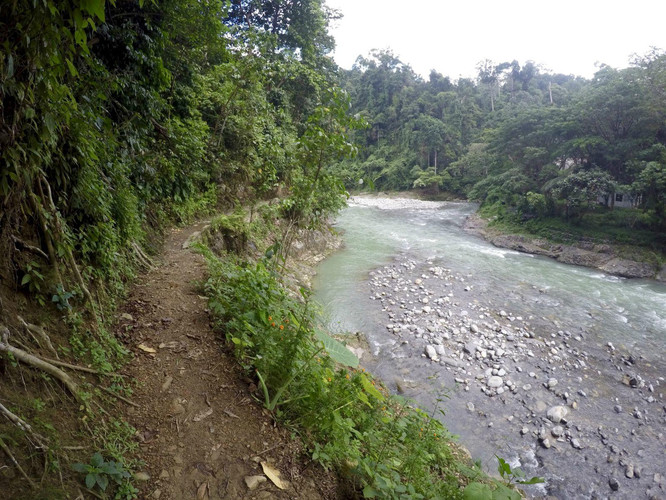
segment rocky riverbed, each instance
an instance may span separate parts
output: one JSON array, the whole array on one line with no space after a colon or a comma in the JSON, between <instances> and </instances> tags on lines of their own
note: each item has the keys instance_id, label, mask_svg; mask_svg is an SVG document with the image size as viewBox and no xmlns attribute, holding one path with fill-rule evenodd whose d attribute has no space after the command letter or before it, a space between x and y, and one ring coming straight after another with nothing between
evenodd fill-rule
<instances>
[{"instance_id":1,"label":"rocky riverbed","mask_svg":"<svg viewBox=\"0 0 666 500\"><path fill-rule=\"evenodd\" d=\"M530 475L543 476L547 483L525 488L529 496L564 498L666 498L666 419L664 366L580 328L563 328L559 317L521 316L517 307L524 298L518 293L484 289L482 277L452 271L440 260L420 262L404 254L391 263L372 272L366 284L367 312L380 327L370 337L376 358L365 362L399 392L434 410L444 410L443 421L488 469L496 468L495 452ZM548 289L532 290L546 310L550 306Z\"/></svg>"}]
</instances>

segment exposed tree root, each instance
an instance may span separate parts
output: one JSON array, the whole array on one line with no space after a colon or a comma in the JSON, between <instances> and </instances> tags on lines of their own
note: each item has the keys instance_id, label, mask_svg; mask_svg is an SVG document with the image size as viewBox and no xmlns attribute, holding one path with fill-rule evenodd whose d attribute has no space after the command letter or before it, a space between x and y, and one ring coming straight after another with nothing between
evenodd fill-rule
<instances>
[{"instance_id":1,"label":"exposed tree root","mask_svg":"<svg viewBox=\"0 0 666 500\"><path fill-rule=\"evenodd\" d=\"M82 366L72 364L58 360L51 359L41 357L42 360L53 365L62 367L77 371L103 376L116 377L120 377L125 378L125 375L113 372L106 373L90 368Z\"/></svg>"},{"instance_id":2,"label":"exposed tree root","mask_svg":"<svg viewBox=\"0 0 666 500\"><path fill-rule=\"evenodd\" d=\"M43 327L28 323L21 317L17 315L17 318L22 325L23 325L27 332L31 334L36 341L41 347L43 342L45 346L56 358L59 358L58 354L51 341L50 338Z\"/></svg>"},{"instance_id":3,"label":"exposed tree root","mask_svg":"<svg viewBox=\"0 0 666 500\"><path fill-rule=\"evenodd\" d=\"M25 478L33 489L37 488L37 484L29 477L20 465L11 452L1 437L0 438L0 447L4 452L10 459L14 464L23 477Z\"/></svg>"},{"instance_id":4,"label":"exposed tree root","mask_svg":"<svg viewBox=\"0 0 666 500\"><path fill-rule=\"evenodd\" d=\"M112 396L134 407L140 408L140 405L114 392L107 388L100 386L100 389Z\"/></svg>"},{"instance_id":5,"label":"exposed tree root","mask_svg":"<svg viewBox=\"0 0 666 500\"><path fill-rule=\"evenodd\" d=\"M41 249L25 242L16 236L12 235L12 239L16 245L17 244L21 246L27 250L37 254L44 258L45 260L49 260L49 255Z\"/></svg>"},{"instance_id":6,"label":"exposed tree root","mask_svg":"<svg viewBox=\"0 0 666 500\"><path fill-rule=\"evenodd\" d=\"M131 247L138 261L141 266L148 270L153 270L155 267L155 265L151 258L147 256L141 248L136 242L132 242Z\"/></svg>"},{"instance_id":7,"label":"exposed tree root","mask_svg":"<svg viewBox=\"0 0 666 500\"><path fill-rule=\"evenodd\" d=\"M40 369L51 375L62 382L76 399L80 402L82 401L78 392L78 386L70 376L52 364L45 361L23 350L17 348L9 344L8 340L9 334L9 330L3 326L0 329L0 333L2 336L2 342L0 342L0 352L6 352L12 354L17 360L36 368Z\"/></svg>"},{"instance_id":8,"label":"exposed tree root","mask_svg":"<svg viewBox=\"0 0 666 500\"><path fill-rule=\"evenodd\" d=\"M74 276L86 300L91 308L94 315L97 316L97 309L96 304L92 296L83 279L75 259L70 245L63 245L65 257ZM38 183L38 186L42 199L45 199L44 192L42 188L42 183L45 187L49 202L49 208L55 224L55 228L60 235L64 237L65 232L62 226L61 217L53 200L51 188L45 177L42 177Z\"/></svg>"},{"instance_id":9,"label":"exposed tree root","mask_svg":"<svg viewBox=\"0 0 666 500\"><path fill-rule=\"evenodd\" d=\"M39 446L45 447L46 439L40 435L35 432L30 425L12 412L0 403L0 412L4 415L13 423L20 429L27 434L31 435L41 445Z\"/></svg>"}]
</instances>

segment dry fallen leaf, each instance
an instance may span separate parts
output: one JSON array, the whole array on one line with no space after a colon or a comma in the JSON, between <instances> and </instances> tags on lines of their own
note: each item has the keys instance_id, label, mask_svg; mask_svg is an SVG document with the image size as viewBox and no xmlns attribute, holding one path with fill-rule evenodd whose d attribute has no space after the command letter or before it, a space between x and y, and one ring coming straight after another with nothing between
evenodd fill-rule
<instances>
[{"instance_id":1,"label":"dry fallen leaf","mask_svg":"<svg viewBox=\"0 0 666 500\"><path fill-rule=\"evenodd\" d=\"M280 472L276 469L266 462L260 462L264 473L278 488L283 490L288 487L288 483L280 478Z\"/></svg>"},{"instance_id":2,"label":"dry fallen leaf","mask_svg":"<svg viewBox=\"0 0 666 500\"><path fill-rule=\"evenodd\" d=\"M198 487L197 494L197 500L208 500L209 498L209 487L208 482L204 482Z\"/></svg>"},{"instance_id":3,"label":"dry fallen leaf","mask_svg":"<svg viewBox=\"0 0 666 500\"><path fill-rule=\"evenodd\" d=\"M200 421L209 416L213 413L213 408L208 408L208 409L196 415L193 419L194 423Z\"/></svg>"},{"instance_id":4,"label":"dry fallen leaf","mask_svg":"<svg viewBox=\"0 0 666 500\"><path fill-rule=\"evenodd\" d=\"M138 347L140 349L145 352L150 353L156 353L156 350L143 344L139 344Z\"/></svg>"}]
</instances>

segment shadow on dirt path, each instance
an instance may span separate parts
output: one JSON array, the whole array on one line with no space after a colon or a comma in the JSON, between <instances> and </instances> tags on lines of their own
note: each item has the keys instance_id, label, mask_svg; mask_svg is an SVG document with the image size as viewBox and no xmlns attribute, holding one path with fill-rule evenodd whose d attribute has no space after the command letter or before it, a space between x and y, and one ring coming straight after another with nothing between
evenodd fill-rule
<instances>
[{"instance_id":1,"label":"shadow on dirt path","mask_svg":"<svg viewBox=\"0 0 666 500\"><path fill-rule=\"evenodd\" d=\"M125 419L136 428L140 447L138 455L145 463L145 481L137 482L141 498L166 499L320 499L337 498L335 477L308 459L301 446L286 430L274 427L272 418L253 399L250 391L256 389L211 329L201 285L206 276L206 265L202 256L184 247L189 237L203 228L203 222L181 229L176 229L167 237L158 267L139 278L131 290L129 298L120 310L116 331L135 356L124 372L136 382L132 399L138 406L129 408ZM278 470L281 478L289 483L282 491L263 472L265 464Z\"/></svg>"}]
</instances>

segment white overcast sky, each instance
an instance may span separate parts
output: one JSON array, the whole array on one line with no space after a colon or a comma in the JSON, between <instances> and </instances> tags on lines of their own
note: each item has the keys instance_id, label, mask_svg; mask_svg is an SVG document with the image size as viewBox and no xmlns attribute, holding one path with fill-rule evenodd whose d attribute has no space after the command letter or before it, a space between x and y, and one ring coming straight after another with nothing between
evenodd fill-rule
<instances>
[{"instance_id":1,"label":"white overcast sky","mask_svg":"<svg viewBox=\"0 0 666 500\"><path fill-rule=\"evenodd\" d=\"M652 46L666 50L666 0L550 0L326 0L327 6L341 10L345 18L335 22L331 33L336 39L334 58L341 67L349 69L359 55L367 56L371 49L392 49L396 56L426 78L432 68L453 79L476 76L476 64L486 58L498 63L515 59L522 64L529 60L542 65L545 71L591 77L596 70L595 63L604 63L616 68L627 68L632 54L645 55Z\"/></svg>"}]
</instances>

